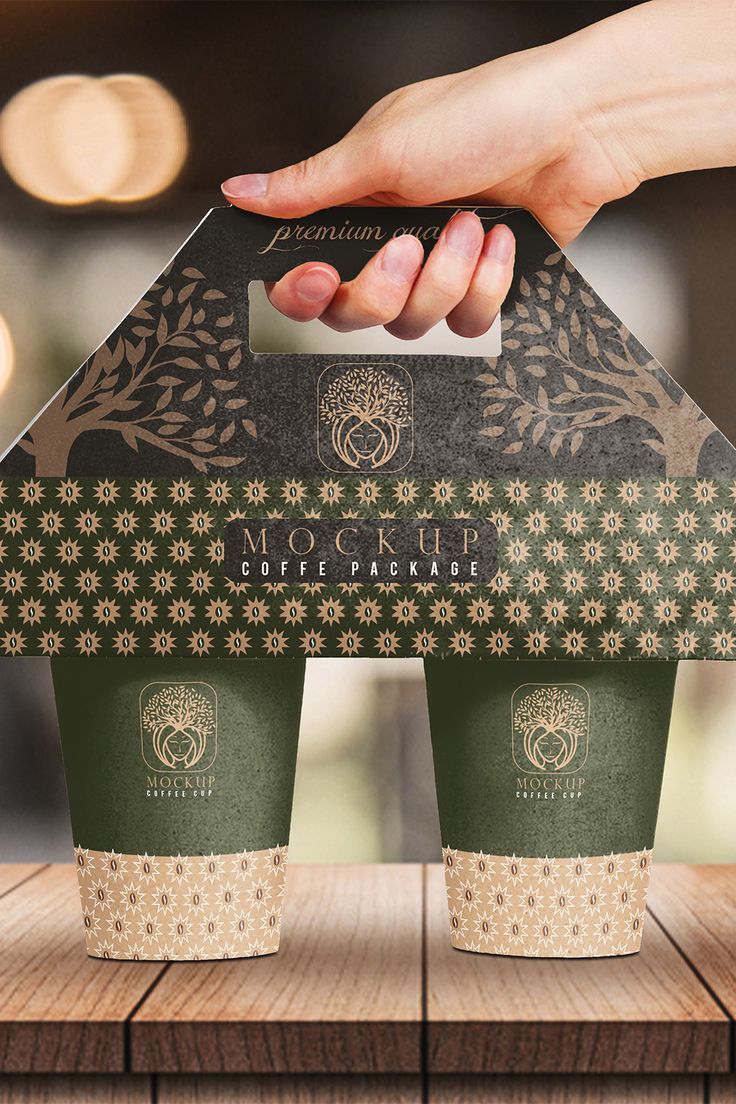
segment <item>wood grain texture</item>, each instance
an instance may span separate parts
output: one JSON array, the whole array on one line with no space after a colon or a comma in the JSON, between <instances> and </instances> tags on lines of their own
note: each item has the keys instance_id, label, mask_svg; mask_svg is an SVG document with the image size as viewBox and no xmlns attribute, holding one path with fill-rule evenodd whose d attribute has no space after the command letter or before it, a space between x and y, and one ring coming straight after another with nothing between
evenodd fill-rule
<instances>
[{"instance_id":1,"label":"wood grain texture","mask_svg":"<svg viewBox=\"0 0 736 1104\"><path fill-rule=\"evenodd\" d=\"M150 1104L153 1098L151 1079L143 1075L89 1075L26 1075L0 1076L0 1104Z\"/></svg>"},{"instance_id":2,"label":"wood grain texture","mask_svg":"<svg viewBox=\"0 0 736 1104\"><path fill-rule=\"evenodd\" d=\"M736 1104L736 1074L731 1074L723 1075L712 1075L709 1079L709 1091L708 1098L709 1104Z\"/></svg>"},{"instance_id":3,"label":"wood grain texture","mask_svg":"<svg viewBox=\"0 0 736 1104\"><path fill-rule=\"evenodd\" d=\"M12 864L4 864L0 865L0 897L4 896L20 883L39 872L43 869L43 864L23 863L16 863Z\"/></svg>"},{"instance_id":4,"label":"wood grain texture","mask_svg":"<svg viewBox=\"0 0 736 1104\"><path fill-rule=\"evenodd\" d=\"M0 1069L9 1072L116 1072L124 1069L126 1018L143 1001L130 1027L133 1068L143 1071L273 1074L277 1076L160 1078L169 1101L270 1100L419 1100L419 1078L387 1074L419 1074L422 994L421 869L415 866L353 867L298 867L290 869L282 951L268 958L216 963L164 964L99 962L84 955L74 868L22 865L0 867ZM656 867L651 900L658 923L649 921L640 956L591 961L507 959L452 951L448 939L442 869L438 866L427 871L427 1047L433 1101L598 1101L686 1102L703 1099L702 1071L728 1071L730 1021L687 963L692 963L732 1016L736 1007L736 867ZM148 1101L148 1078L0 1077L0 1103L26 1101ZM736 1104L736 1074L708 1077L711 1104ZM672 1073L669 1077L574 1077L587 1072Z\"/></svg>"},{"instance_id":5,"label":"wood grain texture","mask_svg":"<svg viewBox=\"0 0 736 1104\"><path fill-rule=\"evenodd\" d=\"M125 963L90 959L85 955L75 869L71 866L50 866L0 899L0 1072L15 1073L122 1072L124 1068L124 1021L164 967L157 963Z\"/></svg>"},{"instance_id":6,"label":"wood grain texture","mask_svg":"<svg viewBox=\"0 0 736 1104\"><path fill-rule=\"evenodd\" d=\"M158 1078L157 1104L420 1104L422 1097L421 1078L417 1075L271 1075L164 1075Z\"/></svg>"},{"instance_id":7,"label":"wood grain texture","mask_svg":"<svg viewBox=\"0 0 736 1104\"><path fill-rule=\"evenodd\" d=\"M726 1072L729 1068L729 1021L656 923L648 923L639 955L595 960L525 959L466 953L450 948L442 867L430 867L427 878L427 959L428 1059L430 1073L467 1073L660 1073Z\"/></svg>"},{"instance_id":8,"label":"wood grain texture","mask_svg":"<svg viewBox=\"0 0 736 1104\"><path fill-rule=\"evenodd\" d=\"M287 874L287 894L281 950L274 956L228 962L173 964L131 1022L132 1068L137 1071L238 1073L404 1073L420 1071L422 965L421 948L421 867L399 864L379 866L308 866L291 868Z\"/></svg>"},{"instance_id":9,"label":"wood grain texture","mask_svg":"<svg viewBox=\"0 0 736 1104\"><path fill-rule=\"evenodd\" d=\"M650 893L650 908L688 960L702 976L732 1017L736 1017L736 866L710 865L690 866L675 864L654 865Z\"/></svg>"},{"instance_id":10,"label":"wood grain texture","mask_svg":"<svg viewBox=\"0 0 736 1104\"><path fill-rule=\"evenodd\" d=\"M538 1075L479 1075L471 1076L435 1075L430 1078L428 1099L431 1104L540 1104L703 1104L705 1097L705 1078L700 1075Z\"/></svg>"}]
</instances>

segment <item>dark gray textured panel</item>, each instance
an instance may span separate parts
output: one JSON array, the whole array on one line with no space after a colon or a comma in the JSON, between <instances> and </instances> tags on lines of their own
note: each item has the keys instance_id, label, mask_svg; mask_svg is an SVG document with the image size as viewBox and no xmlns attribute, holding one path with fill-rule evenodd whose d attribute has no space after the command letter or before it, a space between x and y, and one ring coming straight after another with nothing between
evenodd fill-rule
<instances>
[{"instance_id":1,"label":"dark gray textured panel","mask_svg":"<svg viewBox=\"0 0 736 1104\"><path fill-rule=\"evenodd\" d=\"M428 252L454 208L414 209L344 208L285 223L227 208L213 210L183 247L167 271L98 352L85 363L0 464L2 474L75 475L317 474L327 471L370 471L378 477L399 471L419 475L484 474L709 475L736 473L734 449L588 286L528 212L478 209L487 225L503 217L518 237L518 259L513 288L504 307L503 355L493 360L433 356L327 358L309 354L251 354L248 344L247 286L254 279L274 280L295 264L314 257L336 263L344 278L352 278L370 254L395 233L416 232ZM324 413L322 397L330 382L343 392L362 377L368 379L354 419L343 416L336 433ZM407 411L397 417L374 396L392 382L409 397Z\"/></svg>"}]
</instances>

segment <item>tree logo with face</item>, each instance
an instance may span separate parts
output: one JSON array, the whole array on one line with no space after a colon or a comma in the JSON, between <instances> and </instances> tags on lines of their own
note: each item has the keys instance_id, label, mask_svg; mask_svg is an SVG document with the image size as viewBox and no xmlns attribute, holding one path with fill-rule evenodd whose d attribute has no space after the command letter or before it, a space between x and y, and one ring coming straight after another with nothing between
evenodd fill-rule
<instances>
[{"instance_id":1,"label":"tree logo with face","mask_svg":"<svg viewBox=\"0 0 736 1104\"><path fill-rule=\"evenodd\" d=\"M347 471L398 471L410 461L413 450L413 392L411 376L398 364L366 364L332 365L321 374L318 384L318 417L317 421L318 455L323 465L330 470Z\"/></svg>"},{"instance_id":2,"label":"tree logo with face","mask_svg":"<svg viewBox=\"0 0 736 1104\"><path fill-rule=\"evenodd\" d=\"M158 772L180 772L208 769L214 761L217 750L217 697L214 688L207 683L150 683L140 694L140 711L142 754L147 765Z\"/></svg>"},{"instance_id":3,"label":"tree logo with face","mask_svg":"<svg viewBox=\"0 0 736 1104\"><path fill-rule=\"evenodd\" d=\"M572 773L578 771L587 760L590 703L587 691L578 684L549 685L543 684L525 684L515 690L512 699L512 748L514 761L519 769L527 773Z\"/></svg>"}]
</instances>

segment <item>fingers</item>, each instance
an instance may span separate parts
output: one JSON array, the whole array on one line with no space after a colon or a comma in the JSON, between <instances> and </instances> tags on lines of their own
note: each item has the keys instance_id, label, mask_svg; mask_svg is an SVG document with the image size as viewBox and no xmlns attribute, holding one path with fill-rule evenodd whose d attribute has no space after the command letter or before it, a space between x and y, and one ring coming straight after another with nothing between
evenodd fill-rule
<instances>
[{"instance_id":1,"label":"fingers","mask_svg":"<svg viewBox=\"0 0 736 1104\"><path fill-rule=\"evenodd\" d=\"M295 321L304 322L320 317L334 296L340 284L339 274L335 268L327 264L310 262L301 265L287 273L282 279L266 288L269 300L282 314Z\"/></svg>"},{"instance_id":2,"label":"fingers","mask_svg":"<svg viewBox=\"0 0 736 1104\"><path fill-rule=\"evenodd\" d=\"M388 242L364 267L354 280L340 284L338 272L330 265L308 262L291 271L276 283L267 287L268 297L272 304L286 316L298 321L308 321L318 317L331 328L343 332L384 324L395 318L401 311L410 293L424 256L423 249L417 238L410 235L403 235Z\"/></svg>"},{"instance_id":3,"label":"fingers","mask_svg":"<svg viewBox=\"0 0 736 1104\"><path fill-rule=\"evenodd\" d=\"M341 284L321 319L334 330L344 332L389 323L400 314L410 294L424 257L423 247L415 236L403 235L388 242L352 281Z\"/></svg>"},{"instance_id":4,"label":"fingers","mask_svg":"<svg viewBox=\"0 0 736 1104\"><path fill-rule=\"evenodd\" d=\"M515 245L514 235L508 227L498 224L486 235L482 250L468 291L460 302L447 316L447 324L452 331L462 337L472 338L480 336L488 330L496 317L509 290L513 276Z\"/></svg>"},{"instance_id":5,"label":"fingers","mask_svg":"<svg viewBox=\"0 0 736 1104\"><path fill-rule=\"evenodd\" d=\"M285 218L299 217L327 207L350 202L368 195L379 188L379 159L371 149L370 139L348 135L335 145L303 161L272 173L253 173L230 178L221 185L224 196L235 206L248 210Z\"/></svg>"},{"instance_id":6,"label":"fingers","mask_svg":"<svg viewBox=\"0 0 736 1104\"><path fill-rule=\"evenodd\" d=\"M490 328L508 292L513 274L515 237L506 225L496 225L485 237L480 219L472 212L461 212L451 219L422 269L423 249L417 238L407 234L391 240L369 261L354 280L341 284L336 269L326 263L306 262L266 289L271 303L288 318L303 322L317 318L341 333L382 324L390 334L407 340L420 337L445 317L451 330L463 337L478 337Z\"/></svg>"},{"instance_id":7,"label":"fingers","mask_svg":"<svg viewBox=\"0 0 736 1104\"><path fill-rule=\"evenodd\" d=\"M473 212L460 212L450 220L433 249L402 311L386 328L392 335L407 340L417 339L449 314L465 297L469 289L484 242L484 234L481 220Z\"/></svg>"}]
</instances>

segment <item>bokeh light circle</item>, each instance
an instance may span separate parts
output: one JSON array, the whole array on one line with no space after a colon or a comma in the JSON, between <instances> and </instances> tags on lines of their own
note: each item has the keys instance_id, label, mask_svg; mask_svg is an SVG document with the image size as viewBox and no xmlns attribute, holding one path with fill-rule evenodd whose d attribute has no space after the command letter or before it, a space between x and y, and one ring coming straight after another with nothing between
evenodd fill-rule
<instances>
[{"instance_id":1,"label":"bokeh light circle","mask_svg":"<svg viewBox=\"0 0 736 1104\"><path fill-rule=\"evenodd\" d=\"M135 147L135 156L127 174L119 179L116 186L107 192L106 199L118 202L133 202L159 193L169 186L178 175L185 160L188 145L186 125L183 113L177 101L156 81L139 75L121 74L105 78L100 84L114 93L120 103L124 105L133 128Z\"/></svg>"},{"instance_id":2,"label":"bokeh light circle","mask_svg":"<svg viewBox=\"0 0 736 1104\"><path fill-rule=\"evenodd\" d=\"M117 203L139 201L160 193L174 181L184 162L187 150L186 124L180 106L167 90L151 78L135 74L122 74L98 78L71 74L41 80L20 91L8 102L0 115L0 156L10 176L23 190L47 202L64 205L78 205L101 201Z\"/></svg>"},{"instance_id":3,"label":"bokeh light circle","mask_svg":"<svg viewBox=\"0 0 736 1104\"><path fill-rule=\"evenodd\" d=\"M135 140L132 122L125 107L102 81L87 78L63 98L54 110L52 140L53 164L61 167L67 177L73 180L87 199L104 199L129 170L135 155Z\"/></svg>"},{"instance_id":4,"label":"bokeh light circle","mask_svg":"<svg viewBox=\"0 0 736 1104\"><path fill-rule=\"evenodd\" d=\"M14 366L15 357L14 346L11 333L7 323L1 314L0 317L0 392L2 392L7 385L11 376Z\"/></svg>"},{"instance_id":5,"label":"bokeh light circle","mask_svg":"<svg viewBox=\"0 0 736 1104\"><path fill-rule=\"evenodd\" d=\"M61 76L37 82L24 89L11 99L0 114L0 156L8 173L21 188L40 199L59 204L75 204L88 202L89 192L70 179L56 158L54 137L56 112L70 95L84 83L85 78L77 76Z\"/></svg>"}]
</instances>

